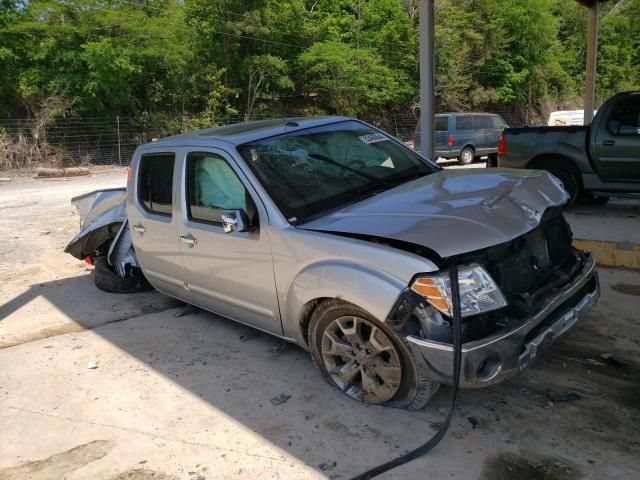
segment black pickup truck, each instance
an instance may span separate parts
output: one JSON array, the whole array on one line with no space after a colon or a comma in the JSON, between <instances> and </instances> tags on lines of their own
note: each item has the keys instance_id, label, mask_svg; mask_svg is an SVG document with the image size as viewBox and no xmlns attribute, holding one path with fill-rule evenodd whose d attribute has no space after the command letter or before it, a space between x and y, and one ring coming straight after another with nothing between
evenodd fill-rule
<instances>
[{"instance_id":1,"label":"black pickup truck","mask_svg":"<svg viewBox=\"0 0 640 480\"><path fill-rule=\"evenodd\" d=\"M540 169L547 170L558 178L571 196L571 201L581 197L597 202L606 202L610 195L640 193L640 92L623 92L615 95L602 104L591 124L587 126L555 126L512 128L505 129L500 139L497 162L487 166Z\"/></svg>"}]
</instances>

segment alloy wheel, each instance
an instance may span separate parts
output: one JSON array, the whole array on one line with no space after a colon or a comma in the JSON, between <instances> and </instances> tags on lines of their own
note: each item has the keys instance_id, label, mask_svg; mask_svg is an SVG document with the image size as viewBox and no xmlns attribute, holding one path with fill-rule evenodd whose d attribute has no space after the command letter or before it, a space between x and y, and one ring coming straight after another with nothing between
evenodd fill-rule
<instances>
[{"instance_id":1,"label":"alloy wheel","mask_svg":"<svg viewBox=\"0 0 640 480\"><path fill-rule=\"evenodd\" d=\"M395 346L386 333L372 322L356 316L347 316L337 318L327 326L323 334L321 347L324 365L331 379L341 390L354 399L369 403L379 404L391 400L400 387L402 372L400 357Z\"/></svg>"}]
</instances>

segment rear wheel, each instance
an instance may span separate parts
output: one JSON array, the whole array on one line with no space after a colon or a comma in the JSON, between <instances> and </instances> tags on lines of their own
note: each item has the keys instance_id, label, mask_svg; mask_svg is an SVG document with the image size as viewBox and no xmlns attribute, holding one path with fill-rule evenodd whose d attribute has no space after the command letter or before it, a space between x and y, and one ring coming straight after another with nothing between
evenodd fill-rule
<instances>
[{"instance_id":1,"label":"rear wheel","mask_svg":"<svg viewBox=\"0 0 640 480\"><path fill-rule=\"evenodd\" d=\"M95 258L94 281L96 286L101 290L111 293L134 293L147 291L153 288L149 283L139 268L133 268L129 273L128 278L122 278L116 274L109 265L105 257Z\"/></svg>"},{"instance_id":2,"label":"rear wheel","mask_svg":"<svg viewBox=\"0 0 640 480\"><path fill-rule=\"evenodd\" d=\"M315 365L329 384L356 400L373 404L387 404L412 409L422 409L437 390L438 384L433 382L423 375L403 340L385 325L357 306L337 300L329 300L319 305L312 315L309 327L309 344L312 358Z\"/></svg>"},{"instance_id":3,"label":"rear wheel","mask_svg":"<svg viewBox=\"0 0 640 480\"><path fill-rule=\"evenodd\" d=\"M474 159L475 155L475 154L474 150L470 147L465 147L462 151L458 159L459 164L464 165L468 165L472 163Z\"/></svg>"}]
</instances>

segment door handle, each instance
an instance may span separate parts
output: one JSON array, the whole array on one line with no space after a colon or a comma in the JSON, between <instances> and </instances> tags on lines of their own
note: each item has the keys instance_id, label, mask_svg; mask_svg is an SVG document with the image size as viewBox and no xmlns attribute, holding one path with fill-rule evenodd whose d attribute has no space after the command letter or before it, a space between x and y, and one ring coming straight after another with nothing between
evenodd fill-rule
<instances>
[{"instance_id":1,"label":"door handle","mask_svg":"<svg viewBox=\"0 0 640 480\"><path fill-rule=\"evenodd\" d=\"M190 234L188 235L179 237L180 241L187 244L191 246L194 246L198 244L197 239Z\"/></svg>"},{"instance_id":2,"label":"door handle","mask_svg":"<svg viewBox=\"0 0 640 480\"><path fill-rule=\"evenodd\" d=\"M147 231L146 230L146 229L142 224L138 223L137 225L132 226L132 229L137 232L141 234L142 234Z\"/></svg>"},{"instance_id":3,"label":"door handle","mask_svg":"<svg viewBox=\"0 0 640 480\"><path fill-rule=\"evenodd\" d=\"M611 146L615 145L615 141L611 140L606 140L601 143L605 146Z\"/></svg>"}]
</instances>

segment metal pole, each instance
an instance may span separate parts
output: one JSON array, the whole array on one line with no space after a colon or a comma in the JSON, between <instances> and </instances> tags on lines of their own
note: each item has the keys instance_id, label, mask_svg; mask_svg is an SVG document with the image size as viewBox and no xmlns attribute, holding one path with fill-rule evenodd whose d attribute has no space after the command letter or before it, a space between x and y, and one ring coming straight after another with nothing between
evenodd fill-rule
<instances>
[{"instance_id":1,"label":"metal pole","mask_svg":"<svg viewBox=\"0 0 640 480\"><path fill-rule=\"evenodd\" d=\"M121 150L120 133L120 129L119 116L116 117L117 125L117 131L118 151L118 155L120 167L121 165L122 167Z\"/></svg>"},{"instance_id":2,"label":"metal pole","mask_svg":"<svg viewBox=\"0 0 640 480\"><path fill-rule=\"evenodd\" d=\"M419 22L420 36L420 148L421 152L428 158L435 160L434 155L434 0L420 0Z\"/></svg>"},{"instance_id":3,"label":"metal pole","mask_svg":"<svg viewBox=\"0 0 640 480\"><path fill-rule=\"evenodd\" d=\"M586 70L584 100L584 125L590 124L593 118L593 114L595 103L595 86L597 63L598 32L599 28L599 22L600 2L596 1L593 6L589 7L588 20L587 44Z\"/></svg>"}]
</instances>

